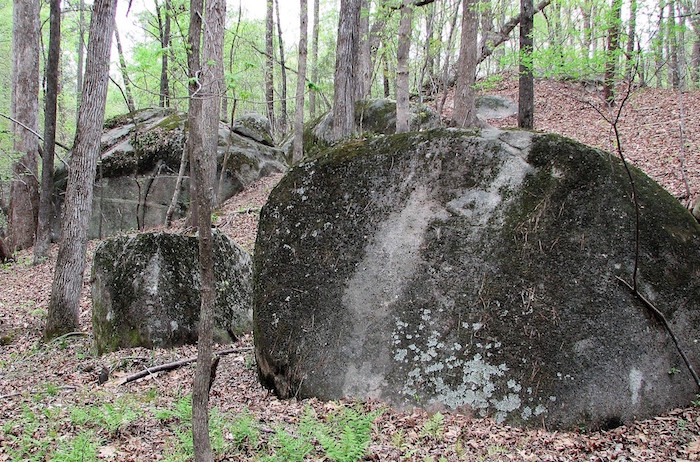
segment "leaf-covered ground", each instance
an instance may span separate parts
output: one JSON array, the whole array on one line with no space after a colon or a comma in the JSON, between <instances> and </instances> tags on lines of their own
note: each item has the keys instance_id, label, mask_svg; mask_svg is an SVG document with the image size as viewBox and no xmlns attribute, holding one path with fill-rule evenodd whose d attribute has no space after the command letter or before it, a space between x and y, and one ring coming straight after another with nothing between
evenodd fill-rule
<instances>
[{"instance_id":1,"label":"leaf-covered ground","mask_svg":"<svg viewBox=\"0 0 700 462\"><path fill-rule=\"evenodd\" d=\"M89 269L85 275L81 306L82 335L74 335L47 344L41 341L41 331L46 315L56 250L54 245L52 257L43 264L31 267L31 252L19 252L17 262L0 267L0 460L115 460L126 461L185 460L191 451L187 422L194 365L168 372L156 373L129 384L120 384L124 377L150 366L196 356L195 347L161 350L132 349L95 357L90 336ZM446 412L431 415L421 410L394 411L379 403L299 401L279 401L257 383L250 337L235 345L239 351L222 357L212 395L212 431L219 460L348 460L365 451L361 460L571 461L697 460L700 456L700 408L693 406L608 431L591 433L526 430L499 425L493 421ZM622 130L628 156L675 195L683 197L685 186L680 173L677 138L677 93L644 89L634 94ZM609 149L606 123L597 124L596 114L569 96L578 88L573 84L538 82L537 126ZM265 178L227 202L217 214L217 226L252 251L260 207L280 176ZM686 174L694 197L698 195L700 174L698 150L700 93L686 93ZM517 90L510 81L501 82L498 92L513 97ZM108 382L98 385L98 375L106 367L110 372ZM94 241L89 248L89 258L96 247ZM498 124L514 124L513 117Z\"/></svg>"}]
</instances>

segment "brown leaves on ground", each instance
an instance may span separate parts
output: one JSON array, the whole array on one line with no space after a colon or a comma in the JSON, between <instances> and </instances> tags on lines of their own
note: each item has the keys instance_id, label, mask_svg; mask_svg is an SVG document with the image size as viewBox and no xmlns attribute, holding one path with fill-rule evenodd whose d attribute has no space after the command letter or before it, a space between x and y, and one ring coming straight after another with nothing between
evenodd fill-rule
<instances>
[{"instance_id":1,"label":"brown leaves on ground","mask_svg":"<svg viewBox=\"0 0 700 462\"><path fill-rule=\"evenodd\" d=\"M89 267L95 246L94 241L89 247L81 304L81 333L46 344L40 340L51 288L56 246L47 262L31 267L31 251L19 252L17 262L0 266L0 460L43 459L38 449L32 454L22 454L19 448L28 441L41 442L52 436L59 443L73 439L82 431L76 409L97 409L104 415L127 404L137 410L137 416L114 427L107 423L92 431L99 445L96 457L102 460L139 461L165 460L175 452L179 436L173 417L156 417L160 411L174 412L191 391L194 364L167 373L158 373L125 385L118 384L126 375L163 363L196 356L196 347L188 346L170 350L129 349L96 357L92 347L89 291ZM344 406L360 406L367 412L384 409L372 427L372 439L364 460L565 461L643 461L700 460L700 413L697 407L678 409L664 415L611 430L591 433L519 429L453 412L432 415L420 410L389 410L381 403L324 403L313 399L280 401L259 385L252 351L222 357L211 395L211 404L221 415L250 415L261 429L261 440L269 440L280 425L298 425L308 411L322 419ZM634 93L622 122L623 142L628 157L678 197L683 195L684 187L680 174L677 97L676 93L646 88ZM553 131L611 150L610 128L585 104L574 97L575 83L537 82L536 128ZM260 209L281 175L260 180L227 202L217 213L216 226L252 252ZM700 93L685 93L686 106L686 169L694 198L699 195L700 161L697 156L700 116ZM252 460L255 451L233 443L219 460ZM506 80L496 92L517 99L517 86ZM40 415L37 427L18 425L29 415ZM105 367L111 372L105 385L98 385L98 376ZM229 431L221 437L231 444L235 438ZM253 346L248 336L239 342L242 347ZM504 125L513 125L513 118L499 122Z\"/></svg>"}]
</instances>

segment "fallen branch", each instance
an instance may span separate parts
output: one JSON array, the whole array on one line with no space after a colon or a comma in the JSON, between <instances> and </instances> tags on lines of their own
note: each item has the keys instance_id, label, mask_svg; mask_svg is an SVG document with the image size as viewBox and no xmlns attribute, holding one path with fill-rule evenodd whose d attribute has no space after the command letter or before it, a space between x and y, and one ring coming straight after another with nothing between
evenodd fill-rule
<instances>
[{"instance_id":1,"label":"fallen branch","mask_svg":"<svg viewBox=\"0 0 700 462\"><path fill-rule=\"evenodd\" d=\"M197 358L195 357L176 361L148 368L139 372L126 377L120 384L121 385L137 380L157 372L174 370L189 364L196 362ZM251 351L253 347L243 347L239 348L228 349L215 352L215 356L222 356L242 352Z\"/></svg>"},{"instance_id":2,"label":"fallen branch","mask_svg":"<svg viewBox=\"0 0 700 462\"><path fill-rule=\"evenodd\" d=\"M90 334L85 332L79 331L73 331L75 332L70 332L62 335L51 340L49 343L55 343L69 337L74 336L90 336Z\"/></svg>"},{"instance_id":3,"label":"fallen branch","mask_svg":"<svg viewBox=\"0 0 700 462\"><path fill-rule=\"evenodd\" d=\"M699 390L700 388L700 380L692 365L681 347L677 338L663 313L659 310L635 288L626 281L618 276L615 278L628 288L637 299L641 301L657 320L663 325L673 341L688 370L691 374Z\"/></svg>"}]
</instances>

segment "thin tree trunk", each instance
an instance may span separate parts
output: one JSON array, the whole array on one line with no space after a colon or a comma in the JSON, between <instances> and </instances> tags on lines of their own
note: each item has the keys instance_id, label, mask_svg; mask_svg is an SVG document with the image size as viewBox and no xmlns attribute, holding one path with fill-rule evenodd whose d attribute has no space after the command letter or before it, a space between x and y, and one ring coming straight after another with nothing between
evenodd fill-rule
<instances>
[{"instance_id":1,"label":"thin tree trunk","mask_svg":"<svg viewBox=\"0 0 700 462\"><path fill-rule=\"evenodd\" d=\"M119 56L120 68L122 76L128 109L129 112L134 112L136 108L134 102L131 90L131 85L127 70L126 62L124 56L118 29L115 22L114 29L114 35L117 47L118 55Z\"/></svg>"},{"instance_id":2,"label":"thin tree trunk","mask_svg":"<svg viewBox=\"0 0 700 462\"><path fill-rule=\"evenodd\" d=\"M266 47L265 76L265 97L267 109L267 114L274 137L276 121L275 122L274 105L274 52L273 45L274 23L274 0L267 0L266 29L265 35Z\"/></svg>"},{"instance_id":3,"label":"thin tree trunk","mask_svg":"<svg viewBox=\"0 0 700 462\"><path fill-rule=\"evenodd\" d=\"M587 64L590 59L591 46L592 38L591 5L585 4L580 7L583 21L582 29L583 27L583 52L584 62Z\"/></svg>"},{"instance_id":4,"label":"thin tree trunk","mask_svg":"<svg viewBox=\"0 0 700 462\"><path fill-rule=\"evenodd\" d=\"M455 31L457 22L459 5L460 1L458 0L455 4L455 11L452 12L452 19L448 35L446 55L442 73L442 89L443 93L441 98L437 107L437 111L440 116L442 116L444 106L449 90L449 69L451 62L454 32Z\"/></svg>"},{"instance_id":5,"label":"thin tree trunk","mask_svg":"<svg viewBox=\"0 0 700 462\"><path fill-rule=\"evenodd\" d=\"M397 52L396 95L396 133L409 132L409 72L408 61L411 42L412 22L413 10L412 6L413 0L403 0L399 30L399 34Z\"/></svg>"},{"instance_id":6,"label":"thin tree trunk","mask_svg":"<svg viewBox=\"0 0 700 462\"><path fill-rule=\"evenodd\" d=\"M318 87L318 53L319 31L319 18L320 0L313 0L313 12L314 20L312 28L312 36L311 71L311 80L314 85ZM309 94L309 102L310 116L312 120L315 119L317 106L316 99L316 89L312 88Z\"/></svg>"},{"instance_id":7,"label":"thin tree trunk","mask_svg":"<svg viewBox=\"0 0 700 462\"><path fill-rule=\"evenodd\" d=\"M357 69L356 94L356 101L362 100L369 94L370 90L372 71L372 64L370 50L370 37L369 14L370 0L362 0L359 27L359 42L357 52L357 61L356 65Z\"/></svg>"},{"instance_id":8,"label":"thin tree trunk","mask_svg":"<svg viewBox=\"0 0 700 462\"><path fill-rule=\"evenodd\" d=\"M171 37L170 28L171 30L171 20L172 8L170 0L165 0L165 7L163 14L161 36L161 67L160 82L159 103L160 107L170 107L170 94L169 89L168 62ZM157 6L156 12L159 19L159 24L161 21L160 16L161 18L160 8Z\"/></svg>"},{"instance_id":9,"label":"thin tree trunk","mask_svg":"<svg viewBox=\"0 0 700 462\"><path fill-rule=\"evenodd\" d=\"M55 147L57 112L57 105L60 47L60 29L61 19L60 0L50 0L50 23L48 60L46 66L46 91L45 96L43 157L42 162L42 189L40 197L40 202L37 231L37 237L34 248L34 264L38 264L48 256L51 240L51 222Z\"/></svg>"},{"instance_id":10,"label":"thin tree trunk","mask_svg":"<svg viewBox=\"0 0 700 462\"><path fill-rule=\"evenodd\" d=\"M390 98L390 81L389 76L390 72L388 64L388 61L386 47L384 47L384 51L382 56L383 66L383 70L382 74L383 76L383 90L384 98Z\"/></svg>"},{"instance_id":11,"label":"thin tree trunk","mask_svg":"<svg viewBox=\"0 0 700 462\"><path fill-rule=\"evenodd\" d=\"M229 74L233 74L233 66L238 37L242 18L242 0L239 0L238 17L235 30L233 34L229 51L229 57L228 70ZM230 121L227 119L228 115L228 93L229 87L227 82L225 81L226 85L224 97L222 99L221 113L223 117L223 122L233 122L233 114L235 113L236 105L235 98L234 101L234 106L231 112L232 116ZM235 90L234 92L234 99L235 97ZM218 199L216 203L219 203Z\"/></svg>"},{"instance_id":12,"label":"thin tree trunk","mask_svg":"<svg viewBox=\"0 0 700 462\"><path fill-rule=\"evenodd\" d=\"M668 7L667 35L668 57L668 78L671 83L673 89L677 90L679 87L679 77L678 42L675 19L675 0L669 0Z\"/></svg>"},{"instance_id":13,"label":"thin tree trunk","mask_svg":"<svg viewBox=\"0 0 700 462\"><path fill-rule=\"evenodd\" d=\"M280 56L281 86L281 107L280 128L281 138L285 137L287 132L287 87L286 68L284 52L284 46L279 11L279 4L278 0L275 0L275 4L277 19L278 41Z\"/></svg>"},{"instance_id":14,"label":"thin tree trunk","mask_svg":"<svg viewBox=\"0 0 700 462\"><path fill-rule=\"evenodd\" d=\"M333 137L337 140L355 133L356 73L356 68L359 38L359 27L361 7L361 0L341 0L337 44L335 72L333 122Z\"/></svg>"},{"instance_id":15,"label":"thin tree trunk","mask_svg":"<svg viewBox=\"0 0 700 462\"><path fill-rule=\"evenodd\" d=\"M665 41L665 29L664 25L665 7L666 5L665 0L659 0L659 18L656 33L657 35L653 42L655 65L655 71L657 87L662 88L663 86L663 78L661 70L664 64L664 58L663 53Z\"/></svg>"},{"instance_id":16,"label":"thin tree trunk","mask_svg":"<svg viewBox=\"0 0 700 462\"><path fill-rule=\"evenodd\" d=\"M38 168L39 148L38 139L35 134L38 129L38 100L40 76L39 71L39 5L37 1L15 0L13 10L12 45L12 71L11 116L20 123L12 124L13 150L21 156L12 165L12 179L10 187L10 199L8 219L8 245L11 250L24 249L33 245L36 232L40 197L39 192Z\"/></svg>"},{"instance_id":17,"label":"thin tree trunk","mask_svg":"<svg viewBox=\"0 0 700 462\"><path fill-rule=\"evenodd\" d=\"M453 118L453 122L460 127L470 127L476 125L475 92L474 87L477 65L477 39L478 19L476 11L477 0L463 0L462 25L460 49L457 69L458 73L455 92Z\"/></svg>"},{"instance_id":18,"label":"thin tree trunk","mask_svg":"<svg viewBox=\"0 0 700 462\"><path fill-rule=\"evenodd\" d=\"M629 80L634 78L633 72L636 64L636 60L634 54L636 39L636 27L637 5L637 0L630 0L630 17L628 27L626 53L626 79Z\"/></svg>"},{"instance_id":19,"label":"thin tree trunk","mask_svg":"<svg viewBox=\"0 0 700 462\"><path fill-rule=\"evenodd\" d=\"M306 75L307 59L308 11L307 0L300 0L300 28L299 51L299 58L296 97L296 102L294 126L293 157L293 162L296 163L302 160L303 156L303 132L304 110L305 79Z\"/></svg>"},{"instance_id":20,"label":"thin tree trunk","mask_svg":"<svg viewBox=\"0 0 700 462\"><path fill-rule=\"evenodd\" d=\"M433 27L435 19L435 10L434 5L431 4L425 18L426 33L426 37L423 48L424 60L419 79L418 91L419 99L419 105L423 104L423 91L426 85L425 80L426 76L433 60L431 45L433 37ZM431 85L430 94L433 95L433 89ZM427 75L430 77L432 72Z\"/></svg>"},{"instance_id":21,"label":"thin tree trunk","mask_svg":"<svg viewBox=\"0 0 700 462\"><path fill-rule=\"evenodd\" d=\"M613 106L615 101L615 94L616 73L619 48L619 39L621 27L621 12L622 0L612 0L611 20L608 30L608 40L606 56L606 62L604 80L604 99L609 106Z\"/></svg>"},{"instance_id":22,"label":"thin tree trunk","mask_svg":"<svg viewBox=\"0 0 700 462\"><path fill-rule=\"evenodd\" d=\"M84 270L88 228L92 210L93 188L103 123L109 77L109 60L117 0L96 0L94 4L88 44L85 79L77 129L66 191L60 245L55 269L44 337L48 339L76 330L79 324L79 301L82 285L82 275Z\"/></svg>"},{"instance_id":23,"label":"thin tree trunk","mask_svg":"<svg viewBox=\"0 0 700 462\"><path fill-rule=\"evenodd\" d=\"M197 119L201 118L201 98L196 98L201 89L199 78L200 66L200 56L202 21L204 0L190 0L190 20L188 32L188 52L187 56L188 62L189 81L188 90L190 98L188 113L188 125L190 129L186 142L187 150L190 162L190 205L189 214L192 226L197 227L199 214L197 196L197 184L195 180L194 152L198 147L202 146L203 142L199 131L192 131L191 127L202 122Z\"/></svg>"},{"instance_id":24,"label":"thin tree trunk","mask_svg":"<svg viewBox=\"0 0 700 462\"><path fill-rule=\"evenodd\" d=\"M187 155L188 151L185 143L183 143L180 164L172 198L166 213L165 220L166 229L170 227L172 223L173 216L179 200L180 192L183 178L186 170L187 162Z\"/></svg>"},{"instance_id":25,"label":"thin tree trunk","mask_svg":"<svg viewBox=\"0 0 700 462\"><path fill-rule=\"evenodd\" d=\"M77 64L76 87L76 124L79 114L79 110L82 94L84 66L84 51L85 47L84 36L84 14L85 4L84 0L79 0L79 7L77 50Z\"/></svg>"},{"instance_id":26,"label":"thin tree trunk","mask_svg":"<svg viewBox=\"0 0 700 462\"><path fill-rule=\"evenodd\" d=\"M190 125L190 130L200 132L195 137L203 141L194 150L194 169L198 195L195 199L198 203L199 262L201 287L201 305L198 332L198 351L192 398L192 423L194 454L197 462L213 462L211 443L209 436L208 410L212 357L214 307L216 299L213 248L213 239L211 229L211 212L213 203L216 168L215 162L217 147L221 89L225 86L220 80L222 76L226 7L226 0L207 0L206 4L201 62L202 95L196 95L191 101L199 100L194 111L201 111L194 125ZM190 122L195 118L189 115Z\"/></svg>"},{"instance_id":27,"label":"thin tree trunk","mask_svg":"<svg viewBox=\"0 0 700 462\"><path fill-rule=\"evenodd\" d=\"M691 60L691 78L696 87L700 81L700 30L695 29L696 38L693 42Z\"/></svg>"},{"instance_id":28,"label":"thin tree trunk","mask_svg":"<svg viewBox=\"0 0 700 462\"><path fill-rule=\"evenodd\" d=\"M532 35L533 27L533 0L521 0L520 46L519 83L518 126L521 128L530 129L534 129L534 84L532 54L533 48L533 39Z\"/></svg>"}]
</instances>

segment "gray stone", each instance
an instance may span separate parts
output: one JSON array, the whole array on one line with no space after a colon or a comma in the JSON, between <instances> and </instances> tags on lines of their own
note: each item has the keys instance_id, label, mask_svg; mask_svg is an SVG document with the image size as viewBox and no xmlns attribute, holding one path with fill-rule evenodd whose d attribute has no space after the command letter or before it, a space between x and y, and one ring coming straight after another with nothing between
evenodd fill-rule
<instances>
[{"instance_id":1,"label":"gray stone","mask_svg":"<svg viewBox=\"0 0 700 462\"><path fill-rule=\"evenodd\" d=\"M476 98L476 105L477 115L484 119L501 119L518 114L518 106L516 102L504 97L496 95L481 95Z\"/></svg>"},{"instance_id":2,"label":"gray stone","mask_svg":"<svg viewBox=\"0 0 700 462\"><path fill-rule=\"evenodd\" d=\"M97 173L89 234L90 238L104 238L119 232L162 225L174 192L184 143L183 127L186 121L186 114L160 108L144 110L110 119L105 125L105 131L101 139L102 153ZM217 155L217 190L219 185L218 179L223 172L222 193L220 197L225 200L244 189L249 184L264 176L285 171L286 167L282 151L269 145L267 141L256 141L256 137L243 136L235 132L231 133L227 125L220 122ZM55 236L60 233L59 212L66 185L66 171L61 165L56 172ZM185 215L189 205L189 167L181 184L179 200L174 215L175 220ZM258 121L263 131L265 118L249 114L242 120Z\"/></svg>"},{"instance_id":3,"label":"gray stone","mask_svg":"<svg viewBox=\"0 0 700 462\"><path fill-rule=\"evenodd\" d=\"M233 128L233 132L262 144L273 147L275 145L269 120L265 117L259 114L253 113L249 113L242 116L234 121Z\"/></svg>"},{"instance_id":4,"label":"gray stone","mask_svg":"<svg viewBox=\"0 0 700 462\"><path fill-rule=\"evenodd\" d=\"M254 256L254 328L256 357L262 383L282 397L299 397L380 399L398 406L446 407L515 424L553 428L607 428L689 404L698 391L666 331L616 278L630 280L634 262L634 211L625 170L615 157L558 136L484 129L482 136L454 128L352 141L291 169L272 193L262 211ZM631 167L639 194L641 229L638 286L641 293L665 313L689 359L699 368L700 354L700 226L680 203L635 167Z\"/></svg>"},{"instance_id":5,"label":"gray stone","mask_svg":"<svg viewBox=\"0 0 700 462\"><path fill-rule=\"evenodd\" d=\"M200 304L200 280L198 264L198 241L196 237L162 233L145 233L132 236L119 236L102 242L95 252L92 274L93 331L98 354L129 347L163 348L196 343ZM214 233L215 272L216 276L215 287L217 296L214 321L214 340L223 343L252 330L251 279L252 270L250 256L225 235Z\"/></svg>"}]
</instances>

